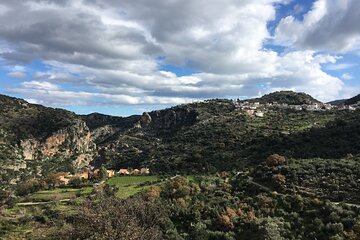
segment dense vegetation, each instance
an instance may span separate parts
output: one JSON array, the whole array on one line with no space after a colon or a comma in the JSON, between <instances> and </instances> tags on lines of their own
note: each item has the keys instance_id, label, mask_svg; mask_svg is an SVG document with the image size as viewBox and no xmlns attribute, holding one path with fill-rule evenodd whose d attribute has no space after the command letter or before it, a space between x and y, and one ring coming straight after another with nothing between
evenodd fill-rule
<instances>
[{"instance_id":1,"label":"dense vegetation","mask_svg":"<svg viewBox=\"0 0 360 240\"><path fill-rule=\"evenodd\" d=\"M344 102L345 105L349 105L356 104L360 101L360 95L358 95L354 97L346 100Z\"/></svg>"},{"instance_id":2,"label":"dense vegetation","mask_svg":"<svg viewBox=\"0 0 360 240\"><path fill-rule=\"evenodd\" d=\"M42 139L59 130L67 127L74 123L77 118L75 114L61 109L48 108L38 105L30 104L23 100L0 95L0 123L1 131L6 134L6 141L13 143L18 143L22 139L30 139L28 138Z\"/></svg>"},{"instance_id":3,"label":"dense vegetation","mask_svg":"<svg viewBox=\"0 0 360 240\"><path fill-rule=\"evenodd\" d=\"M272 103L276 102L282 104L296 105L309 104L316 104L316 103L320 104L321 102L315 99L309 95L305 93L297 93L290 91L278 91L280 92L275 92L268 94L267 94L260 98L252 100L254 101L258 101L262 103Z\"/></svg>"},{"instance_id":4,"label":"dense vegetation","mask_svg":"<svg viewBox=\"0 0 360 240\"><path fill-rule=\"evenodd\" d=\"M27 238L46 239L167 239L219 239L269 239L273 240L284 239L316 239L320 240L335 239L358 239L360 235L360 207L347 205L311 197L307 197L295 194L289 195L266 191L249 182L246 175L233 175L229 173L222 173L215 176L201 176L193 178L177 177L158 185L153 186L141 194L124 200L115 197L116 190L108 186L80 204L70 203L71 211L62 211L55 205L35 208L26 210L32 217L23 216L19 226L38 226L31 232L27 232ZM7 228L11 228L11 222L7 222Z\"/></svg>"},{"instance_id":5,"label":"dense vegetation","mask_svg":"<svg viewBox=\"0 0 360 240\"><path fill-rule=\"evenodd\" d=\"M360 239L360 111L333 110L303 111L287 108L262 106L257 110L263 112L265 116L257 117L239 109L233 101L217 99L177 106L167 109L124 118L95 114L81 116L62 110L33 105L19 99L0 96L0 102L3 107L0 112L0 238L11 239L202 239L345 239ZM47 190L49 183L55 183L60 172L76 173L79 168L79 156L83 155L90 156L92 166L106 173L106 169L134 168L149 167L153 176L113 177L106 181L106 177L90 180L72 179L68 187ZM309 95L290 92L279 92L249 101L264 103L275 102L293 105L320 103ZM33 160L25 160L24 154L29 151L29 146L23 146L24 140L41 150ZM63 144L59 144L61 137L51 138L62 134L67 139ZM51 152L55 149L56 153L47 155L41 152ZM55 145L46 143L50 139Z\"/></svg>"},{"instance_id":6,"label":"dense vegetation","mask_svg":"<svg viewBox=\"0 0 360 240\"><path fill-rule=\"evenodd\" d=\"M359 123L360 115L358 111L350 112L337 110L331 111L297 111L289 109L270 108L265 110L265 116L261 118L249 116L236 109L232 101L219 99L185 105L157 112L149 113L152 121L147 127L132 128L118 131L98 144L99 156L94 162L99 165L104 164L111 168L134 167L149 165L154 173L181 173L215 172L221 170L228 170L258 163L264 158L274 152L293 158L341 158L350 153L355 154L359 153ZM291 92L281 92L267 95L254 101L286 103L290 104L319 103L307 94L298 94ZM189 113L194 110L197 114L196 121L187 121L189 118L179 113Z\"/></svg>"},{"instance_id":7,"label":"dense vegetation","mask_svg":"<svg viewBox=\"0 0 360 240\"><path fill-rule=\"evenodd\" d=\"M360 171L360 160L359 156L355 156L349 155L347 158L335 160L336 159L322 159L318 158L312 159L290 159L286 161L286 163L275 166L270 166L267 164L262 164L255 168L254 172L252 174L255 178L256 181L270 187L277 187L276 190L289 194L300 194L303 196L315 197L340 202L344 201L350 203L360 203ZM274 186L272 180L274 175L279 175L284 176L284 182L280 187Z\"/></svg>"}]
</instances>

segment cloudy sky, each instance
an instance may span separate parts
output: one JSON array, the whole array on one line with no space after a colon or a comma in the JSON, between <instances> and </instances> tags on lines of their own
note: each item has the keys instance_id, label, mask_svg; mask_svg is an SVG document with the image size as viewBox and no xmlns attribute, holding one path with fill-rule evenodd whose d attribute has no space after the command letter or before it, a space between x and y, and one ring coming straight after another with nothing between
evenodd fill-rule
<instances>
[{"instance_id":1,"label":"cloudy sky","mask_svg":"<svg viewBox=\"0 0 360 240\"><path fill-rule=\"evenodd\" d=\"M65 108L80 113L99 112L117 115L128 115L209 98L242 98L253 97L277 90L287 89L306 92L323 101L349 97L360 93L360 10L360 1L354 0L158 0L0 0L0 93L23 98L29 101L49 106Z\"/></svg>"}]
</instances>

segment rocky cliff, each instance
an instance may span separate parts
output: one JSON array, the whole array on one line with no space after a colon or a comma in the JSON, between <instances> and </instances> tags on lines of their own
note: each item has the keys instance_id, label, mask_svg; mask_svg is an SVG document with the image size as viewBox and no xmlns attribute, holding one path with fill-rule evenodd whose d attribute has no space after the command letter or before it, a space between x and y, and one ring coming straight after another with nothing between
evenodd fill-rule
<instances>
[{"instance_id":1,"label":"rocky cliff","mask_svg":"<svg viewBox=\"0 0 360 240\"><path fill-rule=\"evenodd\" d=\"M163 133L169 133L177 130L185 126L191 125L195 123L198 115L194 109L184 107L184 108L180 107L172 108L160 111L146 112L141 116L140 123L140 127L150 130L154 130L159 131Z\"/></svg>"},{"instance_id":2,"label":"rocky cliff","mask_svg":"<svg viewBox=\"0 0 360 240\"><path fill-rule=\"evenodd\" d=\"M82 166L87 165L91 160L92 155L95 149L95 145L92 141L91 135L90 131L84 122L79 119L74 122L74 124L67 127L59 130L53 133L49 136L44 139L24 139L20 140L20 148L22 151L24 160L36 160L40 159L44 157L52 157L56 155L60 155L66 158L76 157L73 162L75 166Z\"/></svg>"},{"instance_id":3,"label":"rocky cliff","mask_svg":"<svg viewBox=\"0 0 360 240\"><path fill-rule=\"evenodd\" d=\"M99 166L105 163L108 167L118 169L124 167L140 167L152 160L153 154L165 139L169 138L182 128L194 124L197 120L198 112L189 106L179 106L159 111L145 112L140 116L133 116L126 118L112 117L96 114L92 114L87 116L83 116L88 125L92 126L92 134L97 144L98 150L98 154L92 163L95 166Z\"/></svg>"},{"instance_id":4,"label":"rocky cliff","mask_svg":"<svg viewBox=\"0 0 360 240\"><path fill-rule=\"evenodd\" d=\"M83 166L88 166L96 153L96 146L92 140L91 133L85 122L73 113L59 109L48 108L38 105L31 104L21 99L13 98L0 95L0 182L5 183L5 179L10 180L6 175L19 175L30 177L37 175L42 175L52 171L65 170L74 170ZM21 171L21 174L13 173Z\"/></svg>"}]
</instances>

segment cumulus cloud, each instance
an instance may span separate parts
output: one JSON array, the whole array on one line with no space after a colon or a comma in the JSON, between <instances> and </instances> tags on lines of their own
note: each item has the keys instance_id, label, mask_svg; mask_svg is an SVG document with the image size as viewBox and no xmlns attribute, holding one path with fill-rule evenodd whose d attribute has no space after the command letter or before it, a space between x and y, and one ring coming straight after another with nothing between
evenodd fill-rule
<instances>
[{"instance_id":1,"label":"cumulus cloud","mask_svg":"<svg viewBox=\"0 0 360 240\"><path fill-rule=\"evenodd\" d=\"M336 52L345 52L359 50L360 44L360 29L357 23L360 22L360 14L358 10L360 9L360 1L356 0L317 0L314 4L311 10L304 17L301 21L292 16L288 16L282 19L276 29L276 34L275 39L280 44L301 48L317 50L326 50Z\"/></svg>"},{"instance_id":2,"label":"cumulus cloud","mask_svg":"<svg viewBox=\"0 0 360 240\"><path fill-rule=\"evenodd\" d=\"M2 0L0 7L0 23L0 42L4 42L4 51L0 51L0 58L4 59L8 65L28 65L34 60L40 60L46 67L30 74L33 78L8 91L51 106L63 106L109 104L175 104L194 101L200 99L219 97L255 96L275 89L284 88L308 92L324 101L337 96L343 87L341 80L326 73L322 70L323 65L336 64L337 58L312 51L292 51L282 54L264 48L264 43L272 37L267 28L268 22L275 19L276 11L275 4L286 4L286 0L223 0L183 0L161 1L134 0L114 1L116 0L48 1L26 0L22 1ZM296 31L303 31L303 24L290 17L281 21L277 30L276 41L283 43L305 44ZM325 17L328 12L325 8L320 6L310 11L304 19L310 27ZM179 77L174 73L161 67L169 64L195 70L194 74Z\"/></svg>"},{"instance_id":3,"label":"cumulus cloud","mask_svg":"<svg viewBox=\"0 0 360 240\"><path fill-rule=\"evenodd\" d=\"M7 76L13 78L22 79L26 77L26 74L24 72L18 71L13 71L15 72L11 72L7 74Z\"/></svg>"},{"instance_id":4,"label":"cumulus cloud","mask_svg":"<svg viewBox=\"0 0 360 240\"><path fill-rule=\"evenodd\" d=\"M352 75L348 73L345 73L340 77L345 80L349 80L353 79L353 76Z\"/></svg>"}]
</instances>

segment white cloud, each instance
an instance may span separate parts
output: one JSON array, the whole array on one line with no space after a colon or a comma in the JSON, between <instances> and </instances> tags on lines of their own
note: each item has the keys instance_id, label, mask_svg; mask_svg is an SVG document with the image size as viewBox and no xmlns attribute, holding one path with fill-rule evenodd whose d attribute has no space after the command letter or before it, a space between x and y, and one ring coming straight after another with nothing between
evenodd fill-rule
<instances>
[{"instance_id":1,"label":"white cloud","mask_svg":"<svg viewBox=\"0 0 360 240\"><path fill-rule=\"evenodd\" d=\"M304 12L305 11L304 6L300 5L301 4L297 4L295 5L293 10L295 14L299 14Z\"/></svg>"},{"instance_id":2,"label":"white cloud","mask_svg":"<svg viewBox=\"0 0 360 240\"><path fill-rule=\"evenodd\" d=\"M277 43L294 47L294 46L302 49L325 50L337 52L346 52L360 50L360 29L357 23L360 22L360 15L358 9L360 9L360 1L356 0L316 0L311 10L305 15L302 21L296 19L292 16L288 16L282 19L276 29L275 39Z\"/></svg>"},{"instance_id":3,"label":"white cloud","mask_svg":"<svg viewBox=\"0 0 360 240\"><path fill-rule=\"evenodd\" d=\"M357 66L357 64L349 63L343 63L339 64L330 64L324 67L328 70L330 70L334 71L347 69Z\"/></svg>"},{"instance_id":4,"label":"white cloud","mask_svg":"<svg viewBox=\"0 0 360 240\"><path fill-rule=\"evenodd\" d=\"M281 55L274 51L264 49L264 42L272 38L267 29L268 22L275 19L276 12L275 3L286 2L279 0L234 0L160 1L132 0L116 1L112 0L72 1L16 1L4 0L3 4L9 9L0 16L0 41L5 41L11 50L0 52L0 56L10 65L25 65L35 59L41 59L46 66L45 70L37 70L33 75L32 81L23 82L19 87L9 90L51 106L111 104L175 104L207 98L222 97L253 96L276 89L283 88L309 92L322 100L337 96L343 87L341 80L322 71L323 66L336 63L337 57L312 51L290 51ZM304 31L304 25L311 27L328 13L318 0L317 7L305 16L304 24L290 17L282 21L278 28L276 40L282 43L296 43L299 39L298 31ZM171 64L196 70L195 75L178 77L165 68L160 71L160 65ZM66 91L60 86L67 84Z\"/></svg>"},{"instance_id":5,"label":"white cloud","mask_svg":"<svg viewBox=\"0 0 360 240\"><path fill-rule=\"evenodd\" d=\"M44 104L44 101L36 99L24 99L28 102L34 104Z\"/></svg>"},{"instance_id":6,"label":"white cloud","mask_svg":"<svg viewBox=\"0 0 360 240\"><path fill-rule=\"evenodd\" d=\"M352 75L348 73L345 73L340 77L345 80L349 80L353 79L353 76Z\"/></svg>"},{"instance_id":7,"label":"white cloud","mask_svg":"<svg viewBox=\"0 0 360 240\"><path fill-rule=\"evenodd\" d=\"M1 15L5 14L8 10L9 9L5 6L0 4L0 15Z\"/></svg>"},{"instance_id":8,"label":"white cloud","mask_svg":"<svg viewBox=\"0 0 360 240\"><path fill-rule=\"evenodd\" d=\"M22 79L26 77L26 74L24 72L18 71L13 71L15 72L11 72L7 74L7 76L13 78Z\"/></svg>"},{"instance_id":9,"label":"white cloud","mask_svg":"<svg viewBox=\"0 0 360 240\"><path fill-rule=\"evenodd\" d=\"M26 88L34 90L40 90L51 91L55 91L59 90L59 87L56 85L48 82L42 81L43 82L35 81L31 81L29 82L23 82L21 85Z\"/></svg>"},{"instance_id":10,"label":"white cloud","mask_svg":"<svg viewBox=\"0 0 360 240\"><path fill-rule=\"evenodd\" d=\"M170 105L193 102L197 99L170 97L152 97L150 96L138 97L122 94L113 94L79 91L71 91L65 90L53 84L46 82L39 82L34 81L30 82L25 82L22 84L23 88L15 88L8 90L9 93L28 96L29 103L44 104L55 107L78 106L87 106L120 105L146 105L151 104Z\"/></svg>"}]
</instances>

